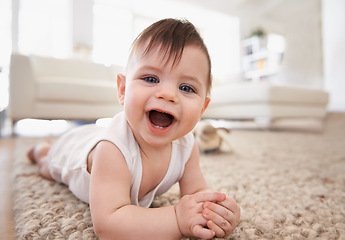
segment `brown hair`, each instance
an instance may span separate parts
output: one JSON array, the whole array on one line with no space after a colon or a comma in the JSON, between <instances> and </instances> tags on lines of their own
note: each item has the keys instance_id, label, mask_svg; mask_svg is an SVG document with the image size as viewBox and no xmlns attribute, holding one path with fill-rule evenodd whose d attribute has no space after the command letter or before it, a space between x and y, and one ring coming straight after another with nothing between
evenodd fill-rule
<instances>
[{"instance_id":1,"label":"brown hair","mask_svg":"<svg viewBox=\"0 0 345 240\"><path fill-rule=\"evenodd\" d=\"M209 95L212 84L211 67L211 62L209 54L206 46L203 40L193 24L188 21L184 19L182 20L167 18L154 23L144 30L139 35L135 40L132 47L131 55L137 49L143 46L149 41L143 54L144 55L148 54L153 48L160 46L160 50L163 54L164 59L167 55L166 61L166 65L170 60L173 60L173 66L179 62L182 56L185 45L193 45L199 47L203 51L206 56L209 66L207 80L207 92Z\"/></svg>"}]
</instances>

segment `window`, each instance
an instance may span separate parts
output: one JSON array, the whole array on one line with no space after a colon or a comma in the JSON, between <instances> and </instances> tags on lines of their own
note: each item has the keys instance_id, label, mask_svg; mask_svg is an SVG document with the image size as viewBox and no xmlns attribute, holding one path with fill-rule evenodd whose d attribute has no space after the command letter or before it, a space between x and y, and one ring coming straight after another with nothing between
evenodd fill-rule
<instances>
[{"instance_id":1,"label":"window","mask_svg":"<svg viewBox=\"0 0 345 240\"><path fill-rule=\"evenodd\" d=\"M0 58L0 112L7 107L8 103L8 84L9 86L8 75L9 61L12 47L11 44L11 0L0 1Z\"/></svg>"},{"instance_id":2,"label":"window","mask_svg":"<svg viewBox=\"0 0 345 240\"><path fill-rule=\"evenodd\" d=\"M129 49L131 45L132 37L133 15L131 11L125 8L120 7L111 1L96 1L94 8L93 45L93 61L105 64L115 64L124 66L126 64L127 56L129 53Z\"/></svg>"},{"instance_id":3,"label":"window","mask_svg":"<svg viewBox=\"0 0 345 240\"><path fill-rule=\"evenodd\" d=\"M132 42L139 33L145 28L154 22L160 19L170 17L177 18L179 17L188 19L198 28L209 50L213 67L213 75L217 78L222 78L239 72L241 67L240 62L240 42L239 21L237 18L224 14L181 2L176 2L153 0L142 1L138 0L127 1L115 0L95 0L94 9L93 50L93 57L94 61L106 64L115 64L125 66Z\"/></svg>"},{"instance_id":4,"label":"window","mask_svg":"<svg viewBox=\"0 0 345 240\"><path fill-rule=\"evenodd\" d=\"M52 0L48 1L44 0L20 0L18 31L18 51L25 54L30 54L43 55L63 58L71 55L72 42L71 25L71 17L72 19L71 10L71 2L67 0Z\"/></svg>"}]
</instances>

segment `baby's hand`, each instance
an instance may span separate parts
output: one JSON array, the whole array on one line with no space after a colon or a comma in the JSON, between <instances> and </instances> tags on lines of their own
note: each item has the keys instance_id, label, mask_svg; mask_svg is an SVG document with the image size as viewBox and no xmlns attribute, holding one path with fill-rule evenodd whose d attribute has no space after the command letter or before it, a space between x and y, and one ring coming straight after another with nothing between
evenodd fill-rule
<instances>
[{"instance_id":1,"label":"baby's hand","mask_svg":"<svg viewBox=\"0 0 345 240\"><path fill-rule=\"evenodd\" d=\"M207 201L203 204L203 209L202 213L204 217L208 220L207 222L207 226L210 230L214 231L217 237L223 237L233 232L239 222L240 218L240 209L236 201L231 198L227 197L224 201L215 202L211 202Z\"/></svg>"},{"instance_id":2,"label":"baby's hand","mask_svg":"<svg viewBox=\"0 0 345 240\"><path fill-rule=\"evenodd\" d=\"M181 198L181 200L176 204L175 209L177 220L178 225L181 233L185 236L189 236L206 239L209 239L215 236L216 232L212 229L206 228L209 219L205 219L203 215L203 211L207 209L203 209L203 205L207 200L207 203L213 203L218 202L222 203L222 202L226 201L226 197L224 193L210 192L201 192L191 195L187 195Z\"/></svg>"}]
</instances>

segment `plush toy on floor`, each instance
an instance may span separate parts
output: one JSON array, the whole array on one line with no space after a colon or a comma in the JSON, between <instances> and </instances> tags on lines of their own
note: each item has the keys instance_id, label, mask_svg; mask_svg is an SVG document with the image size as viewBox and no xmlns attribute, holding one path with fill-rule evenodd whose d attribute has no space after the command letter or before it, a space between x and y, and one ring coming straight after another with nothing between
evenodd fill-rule
<instances>
[{"instance_id":1,"label":"plush toy on floor","mask_svg":"<svg viewBox=\"0 0 345 240\"><path fill-rule=\"evenodd\" d=\"M199 146L200 151L207 154L209 153L226 152L230 152L232 151L228 137L225 136L230 133L230 130L225 128L216 128L212 126L209 122L205 121L200 121L195 128L193 132L196 140Z\"/></svg>"}]
</instances>

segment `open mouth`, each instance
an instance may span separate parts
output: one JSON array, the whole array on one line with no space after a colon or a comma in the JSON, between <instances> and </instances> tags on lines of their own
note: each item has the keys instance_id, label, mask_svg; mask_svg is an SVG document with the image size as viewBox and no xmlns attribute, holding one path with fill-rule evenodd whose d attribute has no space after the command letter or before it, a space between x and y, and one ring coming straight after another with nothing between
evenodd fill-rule
<instances>
[{"instance_id":1,"label":"open mouth","mask_svg":"<svg viewBox=\"0 0 345 240\"><path fill-rule=\"evenodd\" d=\"M149 113L149 119L152 124L157 128L163 129L168 127L172 124L174 120L174 116L173 116L170 114L154 110L151 110Z\"/></svg>"}]
</instances>

